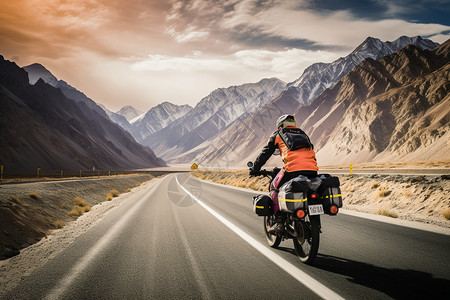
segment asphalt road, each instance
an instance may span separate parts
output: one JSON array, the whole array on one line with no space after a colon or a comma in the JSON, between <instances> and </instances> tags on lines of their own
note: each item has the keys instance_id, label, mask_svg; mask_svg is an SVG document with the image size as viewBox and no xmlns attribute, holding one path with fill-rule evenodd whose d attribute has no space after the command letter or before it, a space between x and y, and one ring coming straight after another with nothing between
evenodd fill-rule
<instances>
[{"instance_id":1,"label":"asphalt road","mask_svg":"<svg viewBox=\"0 0 450 300\"><path fill-rule=\"evenodd\" d=\"M328 298L365 299L417 299L421 298L436 299L448 297L450 282L450 236L375 221L343 214L334 217L323 216L321 241L318 256L313 267L302 264L295 255L291 240L283 241L277 251L266 246L261 217L254 215L251 208L251 193L198 181L185 174L171 174L162 179L148 190L140 193L116 209L47 264L22 281L6 298L11 299L237 299L311 299ZM196 203L185 191L202 201Z\"/></svg>"}]
</instances>

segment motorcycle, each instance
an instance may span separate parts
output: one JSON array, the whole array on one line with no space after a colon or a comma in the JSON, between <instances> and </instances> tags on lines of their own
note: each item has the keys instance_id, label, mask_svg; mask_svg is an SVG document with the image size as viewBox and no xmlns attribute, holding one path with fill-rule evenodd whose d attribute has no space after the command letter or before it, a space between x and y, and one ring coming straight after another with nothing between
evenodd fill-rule
<instances>
[{"instance_id":1,"label":"motorcycle","mask_svg":"<svg viewBox=\"0 0 450 300\"><path fill-rule=\"evenodd\" d=\"M306 199L302 199L304 202L303 207L294 211L284 211L280 209L284 215L283 220L283 228L279 233L275 234L270 233L269 230L275 223L275 216L271 208L268 213L258 214L259 215L264 215L264 230L267 241L270 247L277 248L283 240L292 239L296 254L303 263L312 264L318 253L321 229L321 224L320 215L324 214L335 215L338 213L338 209L342 206L342 200L339 187L334 187L327 192L328 188L322 188L322 194L317 193L318 188L322 183L322 179L320 183L316 181L316 186L312 188L309 180L308 185L308 189L306 193ZM269 178L271 184L280 169L275 167L272 171L260 170L260 174ZM317 178L323 177L325 181L332 176L324 174ZM247 165L250 169L253 167L253 162L248 162ZM335 186L340 184L337 177L331 177L337 179ZM259 195L263 198L268 196ZM255 195L254 200L254 210L255 206ZM295 202L300 200L291 200Z\"/></svg>"}]
</instances>

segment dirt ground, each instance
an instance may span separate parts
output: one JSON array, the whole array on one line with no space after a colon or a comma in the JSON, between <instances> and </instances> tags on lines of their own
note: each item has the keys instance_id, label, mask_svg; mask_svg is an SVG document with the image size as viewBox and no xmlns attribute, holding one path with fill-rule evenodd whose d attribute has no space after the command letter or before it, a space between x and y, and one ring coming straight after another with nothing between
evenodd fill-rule
<instances>
[{"instance_id":1,"label":"dirt ground","mask_svg":"<svg viewBox=\"0 0 450 300\"><path fill-rule=\"evenodd\" d=\"M107 200L107 194L112 190L117 190L118 194L124 193L146 181L151 180L155 176L147 175L137 175L121 176L93 179L70 180L51 182L38 182L14 184L5 184L0 186L0 260L19 254L20 250L37 242L48 234L50 230L56 229L71 221L76 220L83 211L88 211L95 205ZM75 198L82 199L75 203Z\"/></svg>"},{"instance_id":2,"label":"dirt ground","mask_svg":"<svg viewBox=\"0 0 450 300\"><path fill-rule=\"evenodd\" d=\"M353 175L339 175L343 199L343 208L368 213L384 215L397 218L428 223L450 228L450 175L431 175L427 176L407 175L363 175L355 174ZM206 171L204 172L191 172L193 176L218 183L253 189L259 191L268 191L269 179L261 177L248 177L248 171L234 171L228 172Z\"/></svg>"}]
</instances>

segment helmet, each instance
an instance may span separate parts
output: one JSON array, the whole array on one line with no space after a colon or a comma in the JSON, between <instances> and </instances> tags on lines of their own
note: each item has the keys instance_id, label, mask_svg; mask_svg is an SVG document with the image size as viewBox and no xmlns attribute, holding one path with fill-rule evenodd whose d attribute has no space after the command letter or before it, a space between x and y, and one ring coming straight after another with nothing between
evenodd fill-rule
<instances>
[{"instance_id":1,"label":"helmet","mask_svg":"<svg viewBox=\"0 0 450 300\"><path fill-rule=\"evenodd\" d=\"M285 114L287 115L282 115L277 121L277 128L283 127L284 128L288 127L289 126L295 126L295 119L293 115Z\"/></svg>"}]
</instances>

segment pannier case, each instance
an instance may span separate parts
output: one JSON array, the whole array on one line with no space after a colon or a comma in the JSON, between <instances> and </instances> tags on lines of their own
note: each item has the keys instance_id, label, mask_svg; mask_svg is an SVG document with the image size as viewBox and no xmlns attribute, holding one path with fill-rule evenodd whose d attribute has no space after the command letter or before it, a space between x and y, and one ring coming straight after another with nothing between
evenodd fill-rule
<instances>
[{"instance_id":1,"label":"pannier case","mask_svg":"<svg viewBox=\"0 0 450 300\"><path fill-rule=\"evenodd\" d=\"M253 209L255 213L259 216L268 216L272 214L273 214L273 205L272 200L269 196L265 195L258 195L253 197Z\"/></svg>"},{"instance_id":2,"label":"pannier case","mask_svg":"<svg viewBox=\"0 0 450 300\"><path fill-rule=\"evenodd\" d=\"M307 204L308 178L304 176L300 176L292 179L280 187L278 197L279 207L280 211L293 213L299 209L307 209Z\"/></svg>"},{"instance_id":3,"label":"pannier case","mask_svg":"<svg viewBox=\"0 0 450 300\"><path fill-rule=\"evenodd\" d=\"M335 204L338 208L342 208L342 196L340 186L339 177L330 176L329 174L323 174L319 176L322 180L322 183L319 189L319 193L323 204L325 213L329 213L331 205Z\"/></svg>"}]
</instances>

